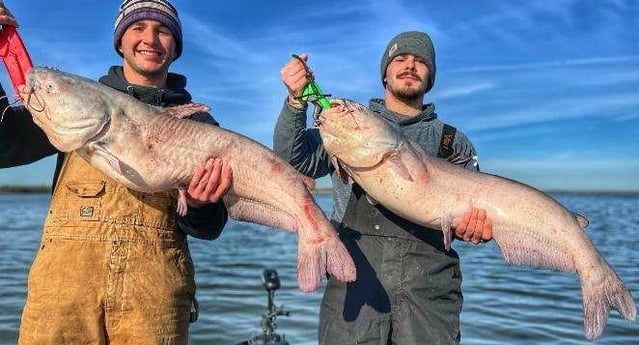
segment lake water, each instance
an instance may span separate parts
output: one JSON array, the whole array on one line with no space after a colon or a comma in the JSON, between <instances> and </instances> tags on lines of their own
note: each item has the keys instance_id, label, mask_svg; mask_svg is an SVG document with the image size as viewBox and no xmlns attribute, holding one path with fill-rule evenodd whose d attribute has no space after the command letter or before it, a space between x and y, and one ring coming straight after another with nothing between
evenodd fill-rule
<instances>
[{"instance_id":1,"label":"lake water","mask_svg":"<svg viewBox=\"0 0 639 345\"><path fill-rule=\"evenodd\" d=\"M259 322L268 300L261 282L263 268L277 268L282 286L275 294L276 305L291 311L291 316L278 318L278 334L284 334L291 345L316 345L318 310L322 289L308 295L298 291L295 280L297 241L296 235L251 224L232 221L219 239L214 242L191 240L190 245L196 268L196 278L201 309L199 321L191 326L189 344L232 345L261 332ZM581 295L578 276L536 269L506 266L494 241L478 247L456 241L454 245L462 260L464 303L462 315L462 345L521 344L639 344L639 323L622 320L615 310L611 313L603 336L594 342L587 342L583 336ZM49 196L41 194L0 195L0 344L14 344L26 291L26 277L41 235L42 223L49 205ZM591 222L587 232L600 251L634 293L636 302L639 292L639 195L553 194L564 205L587 216ZM330 214L330 195L319 195L317 199L324 210Z\"/></svg>"}]
</instances>

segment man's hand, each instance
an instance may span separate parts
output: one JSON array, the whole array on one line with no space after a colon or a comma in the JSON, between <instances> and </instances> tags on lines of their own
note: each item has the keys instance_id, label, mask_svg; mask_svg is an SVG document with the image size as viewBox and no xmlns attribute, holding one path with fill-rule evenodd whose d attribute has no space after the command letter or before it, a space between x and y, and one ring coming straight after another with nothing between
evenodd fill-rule
<instances>
[{"instance_id":1,"label":"man's hand","mask_svg":"<svg viewBox=\"0 0 639 345\"><path fill-rule=\"evenodd\" d=\"M27 100L29 95L29 91L26 85L19 85L18 88L18 96L22 101ZM25 105L25 106L27 109L28 110L30 108Z\"/></svg>"},{"instance_id":2,"label":"man's hand","mask_svg":"<svg viewBox=\"0 0 639 345\"><path fill-rule=\"evenodd\" d=\"M473 208L464 215L455 229L456 236L465 241L477 244L483 241L488 241L492 239L492 221L486 217L486 212L484 209Z\"/></svg>"},{"instance_id":3,"label":"man's hand","mask_svg":"<svg viewBox=\"0 0 639 345\"><path fill-rule=\"evenodd\" d=\"M229 165L225 165L222 159L218 158L212 158L207 161L205 165L197 167L189 184L187 192L187 201L190 207L199 207L205 204L219 202L229 189L232 182L232 171Z\"/></svg>"},{"instance_id":4,"label":"man's hand","mask_svg":"<svg viewBox=\"0 0 639 345\"><path fill-rule=\"evenodd\" d=\"M306 62L308 59L308 54L301 54L299 59L293 58L281 69L280 73L282 81L288 90L289 94L287 100L288 104L297 108L302 108L306 106L305 102L301 101L298 97L300 97L305 86L309 82L306 69L302 61Z\"/></svg>"},{"instance_id":5,"label":"man's hand","mask_svg":"<svg viewBox=\"0 0 639 345\"><path fill-rule=\"evenodd\" d=\"M8 9L5 5L3 1L0 1L0 25L6 25L11 26L18 27L18 24L15 18Z\"/></svg>"}]
</instances>

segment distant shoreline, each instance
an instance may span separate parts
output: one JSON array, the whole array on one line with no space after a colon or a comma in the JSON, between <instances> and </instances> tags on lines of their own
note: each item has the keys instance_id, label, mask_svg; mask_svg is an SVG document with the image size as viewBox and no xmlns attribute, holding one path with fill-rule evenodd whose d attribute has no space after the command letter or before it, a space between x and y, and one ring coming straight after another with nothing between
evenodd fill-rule
<instances>
[{"instance_id":1,"label":"distant shoreline","mask_svg":"<svg viewBox=\"0 0 639 345\"><path fill-rule=\"evenodd\" d=\"M46 193L51 194L51 186L0 186L0 194L33 194Z\"/></svg>"},{"instance_id":2,"label":"distant shoreline","mask_svg":"<svg viewBox=\"0 0 639 345\"><path fill-rule=\"evenodd\" d=\"M550 194L557 194L588 195L608 195L631 196L639 195L639 190L633 191L598 190L587 191L585 190L546 190L545 193ZM40 193L45 194L50 194L52 189L48 186L0 186L0 194L36 194ZM324 195L332 193L332 189L328 187L321 188L317 188L312 192L315 194Z\"/></svg>"}]
</instances>

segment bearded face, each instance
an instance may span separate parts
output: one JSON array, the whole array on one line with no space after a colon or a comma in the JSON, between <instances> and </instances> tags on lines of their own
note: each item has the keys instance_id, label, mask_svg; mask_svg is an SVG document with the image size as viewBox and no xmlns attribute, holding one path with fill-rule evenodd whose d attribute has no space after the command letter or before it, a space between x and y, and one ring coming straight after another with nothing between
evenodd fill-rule
<instances>
[{"instance_id":1,"label":"bearded face","mask_svg":"<svg viewBox=\"0 0 639 345\"><path fill-rule=\"evenodd\" d=\"M423 59L410 55L406 54L396 56L389 64L386 71L386 81L388 90L396 97L403 100L411 100L423 96L426 91L429 75L428 67Z\"/></svg>"}]
</instances>

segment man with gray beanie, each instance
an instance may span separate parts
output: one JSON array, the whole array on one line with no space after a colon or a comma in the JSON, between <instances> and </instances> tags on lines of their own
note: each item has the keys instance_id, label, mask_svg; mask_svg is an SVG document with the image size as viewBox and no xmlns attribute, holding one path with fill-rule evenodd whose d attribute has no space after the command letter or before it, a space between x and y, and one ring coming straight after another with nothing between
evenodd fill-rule
<instances>
[{"instance_id":1,"label":"man with gray beanie","mask_svg":"<svg viewBox=\"0 0 639 345\"><path fill-rule=\"evenodd\" d=\"M209 240L219 235L227 221L227 211L221 199L228 189L233 178L230 169L221 159L213 158L196 169L187 191L188 212L186 216L176 215L177 198L174 192L143 193L130 190L92 167L76 153L60 153L50 144L45 134L34 124L25 107L9 107L4 91L0 86L0 106L8 112L0 129L0 168L26 164L54 154L58 156L50 208L45 222L42 242L29 274L27 298L20 325L19 344L89 344L186 345L189 324L197 319L194 272L186 238L187 234ZM163 107L182 105L191 102L191 96L186 90L186 77L169 72L169 67L182 53L182 30L177 11L167 0L126 0L120 6L114 29L114 49L123 58L121 66L112 66L100 82L151 105ZM18 26L16 20L0 1L0 25ZM209 113L201 112L190 116L192 120L218 125ZM28 96L24 87L20 92L23 100Z\"/></svg>"},{"instance_id":2,"label":"man with gray beanie","mask_svg":"<svg viewBox=\"0 0 639 345\"><path fill-rule=\"evenodd\" d=\"M281 71L281 78L289 92L275 128L274 139L274 151L306 175L317 178L330 174L332 178L334 204L332 220L355 262L357 270L357 281L345 284L330 277L320 307L319 345L374 344L414 345L421 344L457 344L460 340L459 318L462 306L461 275L457 253L443 249L443 232L430 230L408 221L369 200L357 184L346 184L332 166L330 158L324 149L317 128L306 128L306 103L300 100L303 88L309 82L305 66L308 56L303 54L299 59L292 59ZM412 31L399 34L390 41L381 57L380 76L384 91L384 99L371 99L369 108L387 121L397 125L404 135L430 153L473 170L478 170L476 154L472 144L465 135L439 120L432 103L424 104L424 96L434 85L436 70L434 47L427 33ZM484 210L471 209L456 226L455 233L458 238L475 243L492 239L492 225Z\"/></svg>"}]
</instances>

